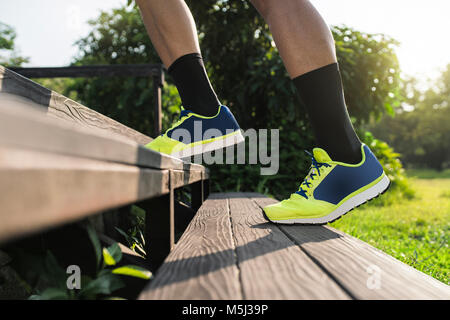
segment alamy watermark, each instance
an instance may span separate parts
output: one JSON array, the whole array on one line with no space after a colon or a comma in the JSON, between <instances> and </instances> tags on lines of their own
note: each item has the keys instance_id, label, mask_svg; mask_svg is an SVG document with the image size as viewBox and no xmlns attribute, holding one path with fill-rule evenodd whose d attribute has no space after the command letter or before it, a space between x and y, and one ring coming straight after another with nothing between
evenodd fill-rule
<instances>
[{"instance_id":1,"label":"alamy watermark","mask_svg":"<svg viewBox=\"0 0 450 320\"><path fill-rule=\"evenodd\" d=\"M80 289L81 289L81 270L79 266L77 265L69 265L66 270L66 273L69 275L66 281L66 285L69 290Z\"/></svg>"},{"instance_id":2,"label":"alamy watermark","mask_svg":"<svg viewBox=\"0 0 450 320\"><path fill-rule=\"evenodd\" d=\"M279 129L253 129L241 130L239 134L230 129L225 130L225 135L218 129L213 128L202 131L202 125L201 121L194 121L194 136L192 137L190 131L186 129L180 128L175 129L171 134L172 139L188 144L192 141L208 141L208 143L195 145L192 149L194 150L193 162L200 164L241 164L260 165L260 175L274 175L278 173L279 167ZM191 155L189 153L185 154L185 150L181 150L177 153L177 157L184 158ZM214 137L220 137L224 135L224 138L214 142ZM209 151L214 148L213 152Z\"/></svg>"},{"instance_id":3,"label":"alamy watermark","mask_svg":"<svg viewBox=\"0 0 450 320\"><path fill-rule=\"evenodd\" d=\"M367 278L366 284L367 288L371 290L377 290L381 288L381 274L382 272L379 266L371 264L373 265L369 265L366 269L366 271L369 275L368 280Z\"/></svg>"}]
</instances>

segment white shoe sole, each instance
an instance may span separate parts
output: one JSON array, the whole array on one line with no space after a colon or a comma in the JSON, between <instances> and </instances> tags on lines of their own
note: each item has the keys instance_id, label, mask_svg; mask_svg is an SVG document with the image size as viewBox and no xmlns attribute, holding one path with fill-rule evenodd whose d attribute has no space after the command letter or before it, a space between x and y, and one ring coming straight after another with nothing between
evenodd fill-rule
<instances>
[{"instance_id":1,"label":"white shoe sole","mask_svg":"<svg viewBox=\"0 0 450 320\"><path fill-rule=\"evenodd\" d=\"M325 224L336 220L351 210L368 201L376 197L381 194L387 190L390 184L389 178L385 175L380 181L368 189L360 193L349 199L328 215L318 218L300 219L278 220L269 220L275 223L284 224Z\"/></svg>"},{"instance_id":2,"label":"white shoe sole","mask_svg":"<svg viewBox=\"0 0 450 320\"><path fill-rule=\"evenodd\" d=\"M245 141L245 140L240 130L234 134L226 136L219 140L211 141L213 142L198 145L179 151L173 153L170 155L179 158L184 158L199 154L202 154L208 152L225 148L229 146L241 143Z\"/></svg>"}]
</instances>

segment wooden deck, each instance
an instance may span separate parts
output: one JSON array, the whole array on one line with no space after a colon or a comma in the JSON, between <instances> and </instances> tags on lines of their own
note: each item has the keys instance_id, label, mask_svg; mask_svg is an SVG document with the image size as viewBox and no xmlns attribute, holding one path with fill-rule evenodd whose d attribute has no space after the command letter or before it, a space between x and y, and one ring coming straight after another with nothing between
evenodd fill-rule
<instances>
[{"instance_id":1,"label":"wooden deck","mask_svg":"<svg viewBox=\"0 0 450 320\"><path fill-rule=\"evenodd\" d=\"M174 232L174 189L189 186L197 190L191 194L198 208L204 198L196 193L203 192L203 182L208 180L209 172L204 166L188 162L147 149L142 144L150 142L151 138L13 72L0 65L0 244L91 216L103 211L139 202L171 196L167 202L170 218L157 228L165 228L168 236L160 241L168 243ZM162 256L168 255L163 249ZM153 246L159 241L152 241Z\"/></svg>"},{"instance_id":2,"label":"wooden deck","mask_svg":"<svg viewBox=\"0 0 450 320\"><path fill-rule=\"evenodd\" d=\"M204 202L209 193L209 172L205 167L152 151L143 147L151 138L142 134L0 66L0 245L102 213L105 218L112 215L110 209L117 209L135 203L146 211L145 228L147 263L157 274L141 294L140 299L434 299L450 299L450 288L444 284L402 263L365 243L327 226L286 226L267 223L262 214L262 207L275 201L256 193L236 193L214 194ZM189 206L175 199L175 192L180 187L191 194ZM183 235L175 245L175 230Z\"/></svg>"},{"instance_id":3,"label":"wooden deck","mask_svg":"<svg viewBox=\"0 0 450 320\"><path fill-rule=\"evenodd\" d=\"M173 250L158 271L155 277L141 294L140 299L355 299L450 299L450 287L424 274L365 243L328 226L315 226L277 225L267 222L262 215L262 207L275 201L259 194L251 193L227 193L223 194L212 194L204 203Z\"/></svg>"}]
</instances>

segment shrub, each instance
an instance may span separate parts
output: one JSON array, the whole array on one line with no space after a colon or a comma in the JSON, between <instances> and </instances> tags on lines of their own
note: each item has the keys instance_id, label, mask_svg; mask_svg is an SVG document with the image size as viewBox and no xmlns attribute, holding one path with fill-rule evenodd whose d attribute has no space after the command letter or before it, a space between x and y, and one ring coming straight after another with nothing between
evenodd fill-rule
<instances>
[{"instance_id":1,"label":"shrub","mask_svg":"<svg viewBox=\"0 0 450 320\"><path fill-rule=\"evenodd\" d=\"M370 132L365 132L363 138L363 142L370 147L370 148L382 165L386 174L391 181L390 190L387 195L376 200L374 204L384 205L399 200L399 198L409 199L413 198L415 194L413 189L411 188L407 178L402 164L400 160L400 154L395 152L387 143L378 139L374 138Z\"/></svg>"}]
</instances>

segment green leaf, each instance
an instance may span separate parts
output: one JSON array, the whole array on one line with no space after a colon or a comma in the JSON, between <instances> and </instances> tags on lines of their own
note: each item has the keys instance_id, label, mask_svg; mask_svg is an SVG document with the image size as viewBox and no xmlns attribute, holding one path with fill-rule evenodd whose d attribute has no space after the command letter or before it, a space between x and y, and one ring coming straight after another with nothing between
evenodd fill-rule
<instances>
[{"instance_id":1,"label":"green leaf","mask_svg":"<svg viewBox=\"0 0 450 320\"><path fill-rule=\"evenodd\" d=\"M116 231L118 231L125 239L129 244L131 244L130 237L126 232L117 227L115 227Z\"/></svg>"},{"instance_id":2,"label":"green leaf","mask_svg":"<svg viewBox=\"0 0 450 320\"><path fill-rule=\"evenodd\" d=\"M45 290L40 294L38 295L33 295L28 298L30 300L65 300L69 298L67 290L64 290L56 288L49 288Z\"/></svg>"},{"instance_id":3,"label":"green leaf","mask_svg":"<svg viewBox=\"0 0 450 320\"><path fill-rule=\"evenodd\" d=\"M114 254L111 250L111 247L107 248L103 248L103 259L105 264L109 266L111 266L116 265L118 261L116 259L114 256ZM113 248L112 250L114 250Z\"/></svg>"},{"instance_id":4,"label":"green leaf","mask_svg":"<svg viewBox=\"0 0 450 320\"><path fill-rule=\"evenodd\" d=\"M112 270L112 273L117 274L129 276L149 280L152 274L149 270L137 266L131 265L126 265Z\"/></svg>"},{"instance_id":5,"label":"green leaf","mask_svg":"<svg viewBox=\"0 0 450 320\"><path fill-rule=\"evenodd\" d=\"M121 261L122 257L122 252L118 243L113 243L112 245L108 247L108 250L111 254L116 262L117 263Z\"/></svg>"},{"instance_id":6,"label":"green leaf","mask_svg":"<svg viewBox=\"0 0 450 320\"><path fill-rule=\"evenodd\" d=\"M117 297L113 296L112 297L108 297L103 300L128 300L126 299L121 297Z\"/></svg>"},{"instance_id":7,"label":"green leaf","mask_svg":"<svg viewBox=\"0 0 450 320\"><path fill-rule=\"evenodd\" d=\"M124 283L116 276L112 274L105 274L88 283L85 287L80 290L80 296L84 298L91 299L95 298L99 294L103 294L108 295L121 288L124 287Z\"/></svg>"},{"instance_id":8,"label":"green leaf","mask_svg":"<svg viewBox=\"0 0 450 320\"><path fill-rule=\"evenodd\" d=\"M45 258L44 265L45 269L50 272L46 272L39 277L47 283L47 287L53 287L62 290L66 290L66 285L67 275L65 270L61 267L56 258L52 253L52 252L48 250Z\"/></svg>"},{"instance_id":9,"label":"green leaf","mask_svg":"<svg viewBox=\"0 0 450 320\"><path fill-rule=\"evenodd\" d=\"M96 259L96 263L97 269L100 265L102 253L100 242L98 238L97 234L94 228L91 223L89 223L86 228L87 232L95 251Z\"/></svg>"},{"instance_id":10,"label":"green leaf","mask_svg":"<svg viewBox=\"0 0 450 320\"><path fill-rule=\"evenodd\" d=\"M132 205L130 213L134 215L140 217L145 218L146 211L143 209L135 205Z\"/></svg>"}]
</instances>

